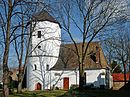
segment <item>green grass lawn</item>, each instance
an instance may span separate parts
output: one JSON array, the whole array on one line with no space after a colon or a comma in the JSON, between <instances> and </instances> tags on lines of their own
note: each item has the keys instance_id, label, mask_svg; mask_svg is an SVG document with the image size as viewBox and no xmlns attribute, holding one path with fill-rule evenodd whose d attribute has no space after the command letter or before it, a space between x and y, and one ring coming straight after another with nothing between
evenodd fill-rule
<instances>
[{"instance_id":1,"label":"green grass lawn","mask_svg":"<svg viewBox=\"0 0 130 97\"><path fill-rule=\"evenodd\" d=\"M66 97L68 96L64 94L68 94L66 92L68 91L59 90L55 90L53 91L38 91L28 92L24 92L20 94L14 93L9 96L10 97Z\"/></svg>"},{"instance_id":2,"label":"green grass lawn","mask_svg":"<svg viewBox=\"0 0 130 97\"><path fill-rule=\"evenodd\" d=\"M130 91L126 90L128 91L123 90L121 91L108 90L98 89L86 89L85 91L85 89L79 92L79 90L75 89L76 90L72 90L66 91L62 90L46 91L38 91L28 92L24 92L21 94L19 94L15 93L9 96L10 97L130 97Z\"/></svg>"}]
</instances>

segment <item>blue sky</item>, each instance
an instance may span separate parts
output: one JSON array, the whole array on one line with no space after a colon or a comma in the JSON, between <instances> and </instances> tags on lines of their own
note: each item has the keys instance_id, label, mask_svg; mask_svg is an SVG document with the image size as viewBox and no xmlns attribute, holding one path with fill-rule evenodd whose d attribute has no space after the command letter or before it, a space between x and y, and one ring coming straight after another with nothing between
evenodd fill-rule
<instances>
[{"instance_id":1,"label":"blue sky","mask_svg":"<svg viewBox=\"0 0 130 97\"><path fill-rule=\"evenodd\" d=\"M77 42L82 42L82 37L81 39L82 35L78 28L74 25L72 21L71 22L72 26L71 24L71 31L74 38ZM73 16L77 23L79 27L83 30L82 28L82 24L83 22L82 18L75 7L75 5L71 6L73 7L73 12L74 10L73 15ZM9 63L11 67L14 67L14 65L17 65L17 62L15 53L13 47L12 43L11 45L10 52ZM70 41L70 39L67 33L62 29L62 35L63 33L62 38L64 38L68 41ZM127 24L126 22L125 27L129 28L128 30L130 30L130 24L128 22ZM51 1L56 2L54 1L59 1L57 0L47 0L47 2ZM13 21L14 25L16 21L15 20L14 18ZM99 41L98 37L97 39L96 37L95 41ZM111 36L111 33L109 30L110 34ZM2 11L1 8L0 11ZM54 6L55 8L55 5Z\"/></svg>"}]
</instances>

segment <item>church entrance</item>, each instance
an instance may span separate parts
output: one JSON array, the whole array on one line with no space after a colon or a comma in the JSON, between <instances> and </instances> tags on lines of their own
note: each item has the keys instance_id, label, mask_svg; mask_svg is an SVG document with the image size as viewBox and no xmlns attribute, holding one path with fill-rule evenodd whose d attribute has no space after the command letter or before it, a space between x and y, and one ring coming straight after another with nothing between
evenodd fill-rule
<instances>
[{"instance_id":1,"label":"church entrance","mask_svg":"<svg viewBox=\"0 0 130 97\"><path fill-rule=\"evenodd\" d=\"M65 90L69 90L69 78L67 77L66 76L63 80L63 89Z\"/></svg>"},{"instance_id":2,"label":"church entrance","mask_svg":"<svg viewBox=\"0 0 130 97\"><path fill-rule=\"evenodd\" d=\"M41 84L39 83L37 83L35 89L36 90L41 90Z\"/></svg>"}]
</instances>

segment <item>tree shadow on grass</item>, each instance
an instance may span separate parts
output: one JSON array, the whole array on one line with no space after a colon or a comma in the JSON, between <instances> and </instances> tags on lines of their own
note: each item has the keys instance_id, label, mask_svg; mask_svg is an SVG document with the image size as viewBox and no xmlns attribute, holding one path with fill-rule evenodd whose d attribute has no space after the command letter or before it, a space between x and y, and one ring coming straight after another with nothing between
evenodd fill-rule
<instances>
[{"instance_id":1,"label":"tree shadow on grass","mask_svg":"<svg viewBox=\"0 0 130 97\"><path fill-rule=\"evenodd\" d=\"M123 91L129 91L130 89L130 80L128 83L118 90Z\"/></svg>"},{"instance_id":2,"label":"tree shadow on grass","mask_svg":"<svg viewBox=\"0 0 130 97\"><path fill-rule=\"evenodd\" d=\"M130 97L130 95L129 91L114 90L106 89L89 89L85 88L81 90L80 91L77 87L77 89L70 90L64 94L60 96L56 96L59 97Z\"/></svg>"}]
</instances>

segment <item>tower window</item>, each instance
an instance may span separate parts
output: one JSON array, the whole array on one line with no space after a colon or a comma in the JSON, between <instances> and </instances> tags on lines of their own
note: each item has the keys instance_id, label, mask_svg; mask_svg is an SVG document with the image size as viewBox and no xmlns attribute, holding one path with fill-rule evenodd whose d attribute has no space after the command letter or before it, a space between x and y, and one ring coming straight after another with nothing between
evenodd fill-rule
<instances>
[{"instance_id":1,"label":"tower window","mask_svg":"<svg viewBox=\"0 0 130 97\"><path fill-rule=\"evenodd\" d=\"M41 31L38 31L38 38L41 38Z\"/></svg>"},{"instance_id":2,"label":"tower window","mask_svg":"<svg viewBox=\"0 0 130 97\"><path fill-rule=\"evenodd\" d=\"M35 63L34 66L34 70L37 70L37 67Z\"/></svg>"},{"instance_id":3,"label":"tower window","mask_svg":"<svg viewBox=\"0 0 130 97\"><path fill-rule=\"evenodd\" d=\"M46 68L47 72L49 69L49 65L47 63Z\"/></svg>"},{"instance_id":4,"label":"tower window","mask_svg":"<svg viewBox=\"0 0 130 97\"><path fill-rule=\"evenodd\" d=\"M39 45L38 48L39 49L42 47Z\"/></svg>"}]
</instances>

